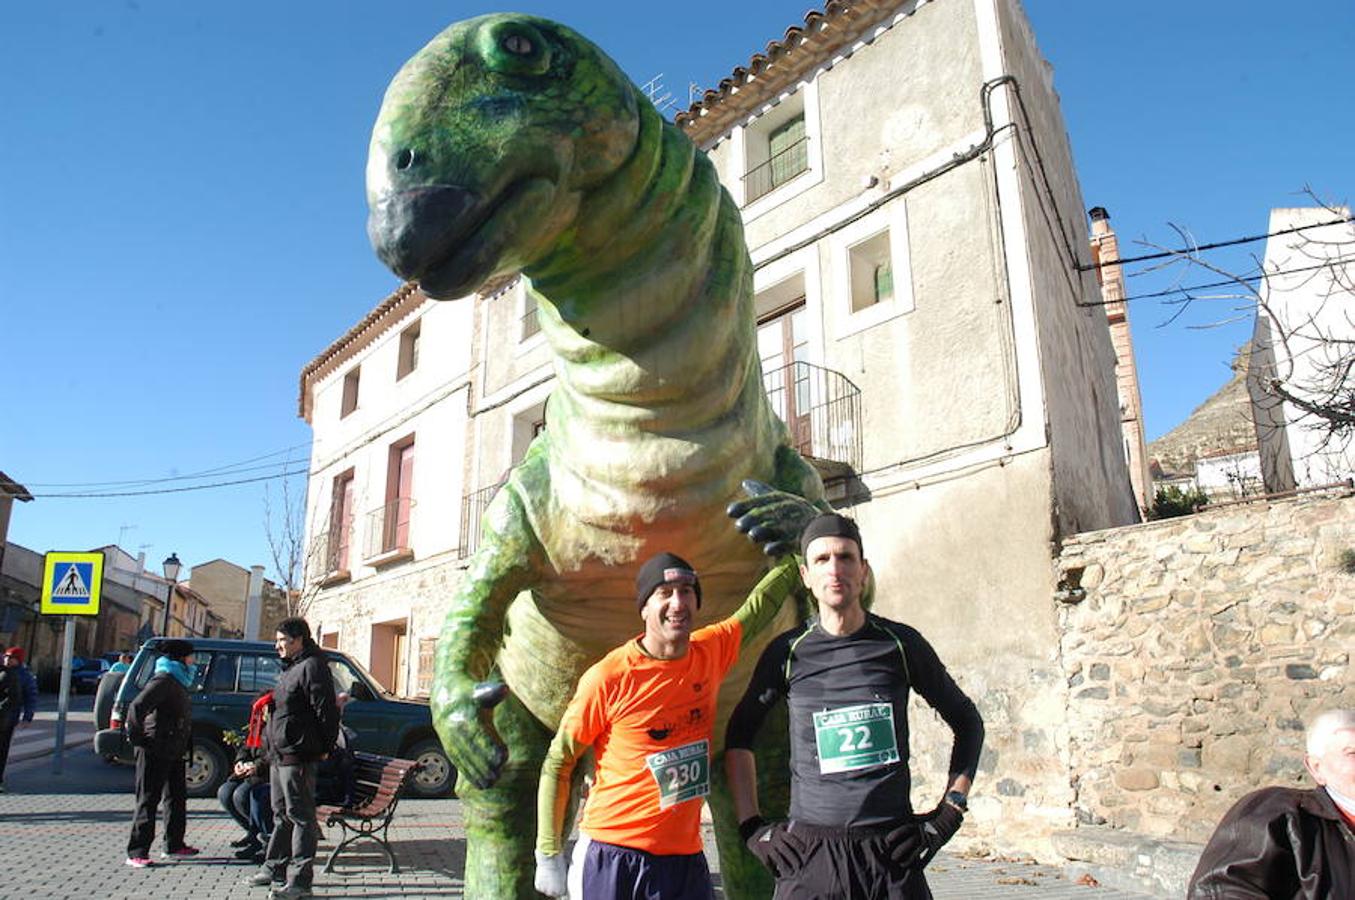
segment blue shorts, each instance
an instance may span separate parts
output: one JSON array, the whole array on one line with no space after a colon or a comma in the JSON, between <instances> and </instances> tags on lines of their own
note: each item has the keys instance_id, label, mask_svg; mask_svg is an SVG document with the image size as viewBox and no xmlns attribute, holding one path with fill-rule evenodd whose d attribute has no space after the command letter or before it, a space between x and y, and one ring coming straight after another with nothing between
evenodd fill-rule
<instances>
[{"instance_id":1,"label":"blue shorts","mask_svg":"<svg viewBox=\"0 0 1355 900\"><path fill-rule=\"evenodd\" d=\"M575 849L569 875L570 897L581 897L590 900L715 900L708 863L703 853L683 855L658 855L622 846L592 840L581 835Z\"/></svg>"}]
</instances>

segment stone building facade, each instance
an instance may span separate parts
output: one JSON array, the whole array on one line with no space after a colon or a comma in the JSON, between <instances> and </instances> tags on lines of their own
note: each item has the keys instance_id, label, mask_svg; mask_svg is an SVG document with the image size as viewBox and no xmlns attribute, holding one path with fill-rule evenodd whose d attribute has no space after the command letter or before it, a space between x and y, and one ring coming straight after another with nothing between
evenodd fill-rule
<instances>
[{"instance_id":1,"label":"stone building facade","mask_svg":"<svg viewBox=\"0 0 1355 900\"><path fill-rule=\"evenodd\" d=\"M764 385L800 449L819 468L833 503L860 519L877 580L879 612L920 628L979 706L990 728L973 805L973 833L992 846L1049 853L1049 834L1073 824L1073 793L1060 743L1067 689L1049 597L1055 592L1054 549L1061 536L1138 521L1138 511L1125 462L1111 338L1096 276L1077 267L1089 261L1089 234L1051 74L1015 0L862 0L813 12L678 118L678 124L708 155L741 211L752 257ZM299 407L314 432L308 506L310 614L322 642L355 654L390 690L425 693L445 608L475 550L480 511L542 426L554 374L529 283L517 279L447 304L429 301L413 286L402 286L302 370ZM938 717L922 707L912 717L916 804L929 809L939 797L951 739ZM1021 786L1018 794L997 789L1001 778Z\"/></svg>"},{"instance_id":2,"label":"stone building facade","mask_svg":"<svg viewBox=\"0 0 1355 900\"><path fill-rule=\"evenodd\" d=\"M1066 738L1058 748L1067 757L1078 823L1158 838L1203 844L1225 810L1244 794L1265 784L1304 784L1303 728L1319 710L1355 706L1351 659L1355 635L1355 492L1345 490L1276 501L1258 501L1208 509L1192 516L1075 536L1065 541L1058 565L1061 588L1055 603L1059 667L1067 689ZM1021 792L1021 785L1002 778L998 791Z\"/></svg>"}]
</instances>

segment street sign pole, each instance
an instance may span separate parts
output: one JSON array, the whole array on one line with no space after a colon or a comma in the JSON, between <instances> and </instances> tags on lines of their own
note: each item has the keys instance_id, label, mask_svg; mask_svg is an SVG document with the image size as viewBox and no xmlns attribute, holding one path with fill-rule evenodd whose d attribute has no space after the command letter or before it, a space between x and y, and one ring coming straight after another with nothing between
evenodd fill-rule
<instances>
[{"instance_id":1,"label":"street sign pole","mask_svg":"<svg viewBox=\"0 0 1355 900\"><path fill-rule=\"evenodd\" d=\"M76 615L98 617L105 559L102 551L84 552L50 551L44 556L44 574L39 608L42 615L61 615L65 620L65 625L59 694L59 704L52 772L59 775L62 771L74 653Z\"/></svg>"},{"instance_id":2,"label":"street sign pole","mask_svg":"<svg viewBox=\"0 0 1355 900\"><path fill-rule=\"evenodd\" d=\"M58 714L53 762L53 774L62 774L65 737L68 711L75 638L75 618L69 615L65 617L65 625L59 696Z\"/></svg>"}]
</instances>

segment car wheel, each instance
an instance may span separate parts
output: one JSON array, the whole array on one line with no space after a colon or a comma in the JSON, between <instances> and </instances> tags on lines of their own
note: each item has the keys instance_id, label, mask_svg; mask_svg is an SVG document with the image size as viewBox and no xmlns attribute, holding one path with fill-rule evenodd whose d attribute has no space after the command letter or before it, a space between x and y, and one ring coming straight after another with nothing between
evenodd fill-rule
<instances>
[{"instance_id":1,"label":"car wheel","mask_svg":"<svg viewBox=\"0 0 1355 900\"><path fill-rule=\"evenodd\" d=\"M457 774L439 741L435 738L428 738L417 742L410 747L406 755L410 759L419 762L421 767L411 780L409 788L412 796L423 798L437 798L451 795L455 786Z\"/></svg>"},{"instance_id":2,"label":"car wheel","mask_svg":"<svg viewBox=\"0 0 1355 900\"><path fill-rule=\"evenodd\" d=\"M187 796L196 798L207 797L214 797L227 775L229 765L225 751L215 740L201 736L194 736L186 771Z\"/></svg>"}]
</instances>

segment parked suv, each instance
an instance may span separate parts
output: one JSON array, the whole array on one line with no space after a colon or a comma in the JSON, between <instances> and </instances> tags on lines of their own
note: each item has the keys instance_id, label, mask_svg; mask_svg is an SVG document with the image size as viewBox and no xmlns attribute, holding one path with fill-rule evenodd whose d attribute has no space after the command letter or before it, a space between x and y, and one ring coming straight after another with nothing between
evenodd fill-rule
<instances>
[{"instance_id":1,"label":"parked suv","mask_svg":"<svg viewBox=\"0 0 1355 900\"><path fill-rule=\"evenodd\" d=\"M193 642L196 677L191 690L193 738L187 776L188 794L194 797L213 797L230 770L233 754L223 739L223 733L247 727L251 704L261 693L273 687L282 669L273 645L267 642L194 638ZM399 699L382 688L357 662L340 651L325 649L337 691L349 693L350 699L343 713L343 721L358 734L354 749L416 760L423 766L409 786L414 796L433 797L450 795L457 775L434 733L428 702ZM140 649L115 696L108 727L95 732L94 751L107 759L131 762L135 758L124 728L127 707L152 676L163 638L153 638Z\"/></svg>"}]
</instances>

